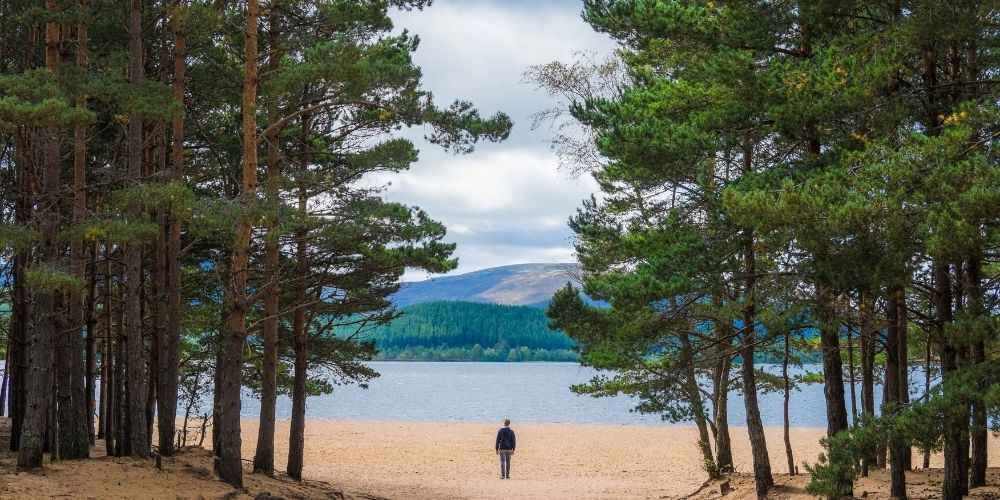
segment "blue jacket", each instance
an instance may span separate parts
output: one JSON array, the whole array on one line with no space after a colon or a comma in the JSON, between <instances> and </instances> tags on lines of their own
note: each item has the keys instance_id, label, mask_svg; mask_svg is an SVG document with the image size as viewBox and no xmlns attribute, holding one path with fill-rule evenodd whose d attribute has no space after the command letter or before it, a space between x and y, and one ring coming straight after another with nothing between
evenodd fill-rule
<instances>
[{"instance_id":1,"label":"blue jacket","mask_svg":"<svg viewBox=\"0 0 1000 500\"><path fill-rule=\"evenodd\" d=\"M515 450L516 440L514 431L508 427L503 427L498 431L496 441L496 450Z\"/></svg>"}]
</instances>

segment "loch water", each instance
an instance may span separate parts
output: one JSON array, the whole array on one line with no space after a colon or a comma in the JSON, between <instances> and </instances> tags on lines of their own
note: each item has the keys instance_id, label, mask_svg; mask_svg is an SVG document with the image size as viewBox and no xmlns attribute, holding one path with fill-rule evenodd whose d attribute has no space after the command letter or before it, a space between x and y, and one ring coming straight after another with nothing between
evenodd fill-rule
<instances>
[{"instance_id":1,"label":"loch water","mask_svg":"<svg viewBox=\"0 0 1000 500\"><path fill-rule=\"evenodd\" d=\"M638 400L623 396L595 398L570 392L570 386L590 380L598 372L574 363L390 362L369 363L381 376L371 381L367 390L352 385L336 386L333 393L309 398L307 402L307 419L448 422L494 422L506 418L525 423L618 424L670 425L658 415L634 412ZM822 384L806 384L791 391L790 422L793 427L826 427L825 403ZM764 426L782 426L783 394L778 391L759 395L759 405ZM736 426L745 425L744 401L741 394L735 390L729 395L729 424ZM256 418L260 403L248 394L243 401L243 418ZM913 397L923 394L923 371L915 368L910 377ZM290 418L291 402L283 395L277 402L277 418ZM792 375L822 370L817 364L790 368ZM762 369L780 376L780 365L757 365ZM882 401L881 386L875 388L875 401ZM850 387L844 383L850 416ZM860 382L855 388L860 399Z\"/></svg>"}]
</instances>

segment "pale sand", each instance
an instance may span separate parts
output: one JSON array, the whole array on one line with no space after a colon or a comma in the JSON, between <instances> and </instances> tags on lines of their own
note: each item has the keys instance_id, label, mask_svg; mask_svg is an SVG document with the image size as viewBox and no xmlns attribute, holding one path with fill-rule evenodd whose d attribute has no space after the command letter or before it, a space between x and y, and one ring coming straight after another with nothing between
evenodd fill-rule
<instances>
[{"instance_id":1,"label":"pale sand","mask_svg":"<svg viewBox=\"0 0 1000 500\"><path fill-rule=\"evenodd\" d=\"M570 498L674 498L694 492L707 478L701 469L694 428L683 426L539 424L511 424L518 437L518 448L512 460L511 480L500 480L498 460L492 447L499 424L386 422L365 422L310 420L306 427L304 475L309 479L325 481L346 489L389 498L451 499ZM825 430L800 428L790 431L796 462L804 474L803 462L815 462ZM734 427L731 431L735 464L738 472L753 472L745 427ZM781 428L769 428L765 430L772 468L776 474L787 472ZM283 470L287 451L288 421L278 421L276 436L276 465ZM244 421L244 457L252 458L256 445L257 421ZM1000 465L1000 443L993 438L990 451L992 466ZM941 467L940 457L933 457L931 467Z\"/></svg>"}]
</instances>

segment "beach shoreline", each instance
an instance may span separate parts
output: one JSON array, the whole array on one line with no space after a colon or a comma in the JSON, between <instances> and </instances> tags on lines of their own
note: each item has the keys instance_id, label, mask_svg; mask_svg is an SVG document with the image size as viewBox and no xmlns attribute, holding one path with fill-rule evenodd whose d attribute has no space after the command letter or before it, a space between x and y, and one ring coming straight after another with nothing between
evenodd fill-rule
<instances>
[{"instance_id":1,"label":"beach shoreline","mask_svg":"<svg viewBox=\"0 0 1000 500\"><path fill-rule=\"evenodd\" d=\"M304 477L387 498L675 498L695 492L707 479L696 444L697 432L693 426L657 425L511 423L519 442L512 461L511 480L500 480L498 462L493 447L496 432L500 424L464 423L308 420L306 430ZM805 474L804 462L814 463L821 450L819 439L825 435L825 428L791 428L790 435L799 471ZM772 469L776 474L788 472L781 427L769 427L765 430ZM737 472L753 471L746 427L732 427L734 463ZM278 420L276 435L276 463L282 470L287 450L288 420ZM244 420L243 445L244 457L252 457L256 446L257 422ZM1000 465L1000 443L991 439L991 466ZM931 467L941 467L940 455L931 459ZM914 464L921 461L915 452Z\"/></svg>"},{"instance_id":2,"label":"beach shoreline","mask_svg":"<svg viewBox=\"0 0 1000 500\"><path fill-rule=\"evenodd\" d=\"M519 438L509 480L501 480L493 441L499 424L387 421L308 420L306 424L304 483L294 482L282 474L287 458L289 421L277 420L275 439L276 478L250 473L249 464L256 448L257 420L242 420L242 442L246 489L236 490L219 480L212 471L212 452L196 447L184 447L176 457L164 457L161 471L154 460L103 457L104 443L99 439L90 460L47 462L43 470L26 474L15 471L13 452L0 451L0 499L56 497L118 499L255 498L262 492L290 498L399 499L504 499L517 498L592 499L689 498L703 500L718 499L718 484L706 484L694 427L677 425L587 424L512 424ZM792 499L810 498L803 490L809 478L802 464L815 462L826 429L792 428L790 435L801 476L788 477L781 427L766 427L765 432L776 486L773 498ZM731 428L736 474L722 479L732 491L725 499L755 498L746 427ZM941 469L908 472L908 481L919 498L934 498ZM870 493L869 498L887 498L887 471L875 471L872 478L860 480L856 490ZM1000 484L1000 441L991 437L989 484ZM0 419L0 434L9 435L9 418ZM941 456L933 456L930 467L941 468ZM991 485L988 494L1000 493L1000 488Z\"/></svg>"}]
</instances>

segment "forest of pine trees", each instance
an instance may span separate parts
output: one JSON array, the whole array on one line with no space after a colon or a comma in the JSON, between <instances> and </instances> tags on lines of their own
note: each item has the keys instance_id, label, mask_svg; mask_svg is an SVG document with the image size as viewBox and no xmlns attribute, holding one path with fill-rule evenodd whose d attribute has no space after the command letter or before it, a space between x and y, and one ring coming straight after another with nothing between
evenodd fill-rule
<instances>
[{"instance_id":1,"label":"forest of pine trees","mask_svg":"<svg viewBox=\"0 0 1000 500\"><path fill-rule=\"evenodd\" d=\"M399 317L386 324L372 326L361 335L375 342L379 352L376 359L385 360L481 361L577 361L577 356L573 349L575 343L562 332L550 329L544 311L535 307L452 301L441 301L415 304L403 308ZM348 327L340 327L342 334L352 334L355 330Z\"/></svg>"},{"instance_id":2,"label":"forest of pine trees","mask_svg":"<svg viewBox=\"0 0 1000 500\"><path fill-rule=\"evenodd\" d=\"M219 478L237 487L242 485L240 418L244 373L250 373L260 392L260 425L253 471L274 474L275 399L279 380L289 380L293 404L287 473L298 480L302 474L306 399L318 367L349 382L376 375L359 362L371 358L375 347L333 330L353 322L377 322L393 314L388 300L406 267L438 272L454 269L453 245L441 242L446 229L421 210L381 199L379 187L359 182L364 176L402 171L417 159L414 144L393 134L404 127L424 127L429 142L459 154L471 152L476 142L505 140L512 124L506 114L482 117L470 102L440 105L421 84L421 73L410 58L419 40L391 24L388 9L422 9L429 0L231 0L2 0L0 4L0 232L4 311L9 315L3 399L8 400L18 469L41 468L44 454L66 460L86 458L94 441L103 440L110 456L171 455L188 434L175 426L179 392L204 387L213 395L211 445Z\"/></svg>"},{"instance_id":3,"label":"forest of pine trees","mask_svg":"<svg viewBox=\"0 0 1000 500\"><path fill-rule=\"evenodd\" d=\"M930 451L944 453L943 499L958 499L986 480L989 423L1000 413L1000 356L998 338L1000 230L1000 100L996 2L884 1L773 1L585 0L584 20L619 42L621 50L607 60L593 57L532 67L525 77L562 101L537 117L554 123L553 146L573 173L593 176L602 190L570 219L585 276L582 291L610 308L588 307L571 286L558 293L548 310L554 324L580 343L582 363L612 372L575 389L593 395L631 394L642 398L641 409L697 424L699 448L711 477L734 470L726 403L731 387L743 391L757 496L764 497L774 483L772 471L786 466L769 462L757 398L761 374L750 361L762 350L787 353L783 364L786 422L789 409L788 354L818 331L828 426L823 457L795 457L786 431L787 472L794 475L796 460L812 462L810 492L833 499L851 492L854 479L875 467L889 467L892 497L906 499L906 471L927 464ZM861 420L849 425L844 383L857 367L861 385ZM913 364L926 367L924 380L908 380ZM884 400L874 400L877 378L884 384Z\"/></svg>"}]
</instances>

